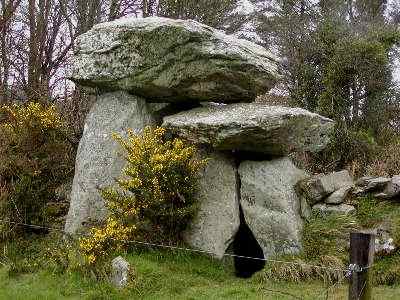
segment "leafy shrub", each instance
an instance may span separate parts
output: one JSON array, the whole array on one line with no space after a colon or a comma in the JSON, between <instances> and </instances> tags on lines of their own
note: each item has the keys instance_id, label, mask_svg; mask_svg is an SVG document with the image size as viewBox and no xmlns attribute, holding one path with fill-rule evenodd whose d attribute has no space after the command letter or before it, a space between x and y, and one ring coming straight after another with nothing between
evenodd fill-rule
<instances>
[{"instance_id":1,"label":"leafy shrub","mask_svg":"<svg viewBox=\"0 0 400 300\"><path fill-rule=\"evenodd\" d=\"M197 188L198 173L205 164L206 160L198 159L196 155L196 147L185 145L183 141L177 138L170 140L165 140L165 129L159 127L154 129L146 127L142 135L137 135L132 131L128 131L128 139L115 134L116 139L125 151L127 166L122 170L123 176L117 180L118 187L105 189L102 194L110 211L116 217L136 226L138 233L147 240L159 240L163 241L167 238L173 240L180 239L180 235L196 212L197 206L195 195Z\"/></svg>"},{"instance_id":2,"label":"leafy shrub","mask_svg":"<svg viewBox=\"0 0 400 300\"><path fill-rule=\"evenodd\" d=\"M81 252L89 265L93 265L100 260L107 258L110 253L115 251L122 250L126 243L133 234L135 227L134 225L129 226L125 226L114 219L113 217L108 218L104 227L96 228L92 228L89 237L85 237L80 239L80 245Z\"/></svg>"},{"instance_id":3,"label":"leafy shrub","mask_svg":"<svg viewBox=\"0 0 400 300\"><path fill-rule=\"evenodd\" d=\"M73 173L74 149L66 138L66 131L61 118L53 106L48 106L37 103L31 102L25 105L10 105L0 107L0 214L2 219L6 221L20 223L46 224L51 218L45 212L46 204L54 199L54 189ZM2 223L0 224L4 239L11 234L23 231L22 227L17 227L13 224Z\"/></svg>"},{"instance_id":4,"label":"leafy shrub","mask_svg":"<svg viewBox=\"0 0 400 300\"><path fill-rule=\"evenodd\" d=\"M177 138L170 140L165 139L165 129L147 127L140 136L129 130L127 139L115 134L114 137L122 146L127 164L123 170L121 178L116 180L118 186L102 189L102 195L108 208L110 216L104 227L92 229L90 237L81 239L80 247L83 254L89 264L95 263L98 257L106 257L108 251L123 247L120 243L132 237L146 241L161 242L176 242L181 239L180 235L196 212L197 205L195 195L197 188L197 174L205 164L206 160L198 158L195 146L185 145L183 141Z\"/></svg>"}]
</instances>

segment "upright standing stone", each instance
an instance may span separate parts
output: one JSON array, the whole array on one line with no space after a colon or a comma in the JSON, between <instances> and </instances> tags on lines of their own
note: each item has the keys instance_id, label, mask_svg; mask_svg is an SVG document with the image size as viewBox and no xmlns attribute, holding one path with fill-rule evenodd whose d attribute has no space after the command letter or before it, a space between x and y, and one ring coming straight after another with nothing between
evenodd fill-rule
<instances>
[{"instance_id":1,"label":"upright standing stone","mask_svg":"<svg viewBox=\"0 0 400 300\"><path fill-rule=\"evenodd\" d=\"M120 148L117 142L113 140L112 135L113 131L120 134L126 133L126 129L130 128L139 133L146 126L152 124L153 119L145 101L138 97L130 95L125 92L114 92L100 95L91 110L88 116L84 127L84 131L78 149L75 168L75 175L72 190L70 207L66 222L65 229L68 233L74 233L84 225L94 221L103 220L107 214L104 202L99 192L99 188L104 188L114 184L114 179L120 176L123 167L125 163L121 156L118 153Z\"/></svg>"},{"instance_id":2,"label":"upright standing stone","mask_svg":"<svg viewBox=\"0 0 400 300\"><path fill-rule=\"evenodd\" d=\"M295 191L295 186L298 181L304 179L307 175L305 172L295 167L291 160L286 157L268 161L246 161L240 164L239 171L241 182L241 204L245 220L263 250L265 258L281 254L291 254L298 253L301 248L301 233L302 223L300 213L300 203Z\"/></svg>"},{"instance_id":3,"label":"upright standing stone","mask_svg":"<svg viewBox=\"0 0 400 300\"><path fill-rule=\"evenodd\" d=\"M239 214L239 205L237 181L237 171L233 159L222 153L214 153L206 155L210 159L203 173L199 182L200 189L197 195L200 206L199 211L189 230L185 234L185 240L191 246L211 253L217 258L221 258L232 241L240 225Z\"/></svg>"}]
</instances>

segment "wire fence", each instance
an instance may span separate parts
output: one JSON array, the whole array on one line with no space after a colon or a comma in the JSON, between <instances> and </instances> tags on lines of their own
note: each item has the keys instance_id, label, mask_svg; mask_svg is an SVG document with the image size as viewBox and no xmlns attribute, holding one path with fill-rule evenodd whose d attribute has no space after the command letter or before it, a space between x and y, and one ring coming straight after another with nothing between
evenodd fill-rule
<instances>
[{"instance_id":1,"label":"wire fence","mask_svg":"<svg viewBox=\"0 0 400 300\"><path fill-rule=\"evenodd\" d=\"M229 253L224 253L222 256L240 259L252 260L285 264L324 270L328 270L343 273L340 279L328 286L319 295L316 299L324 299L328 300L331 293L342 284L351 277L354 272L361 272L374 266L372 265L361 268L355 264L351 264L346 268L335 268L316 265L300 262L279 260L275 259L245 256ZM219 257L216 253L210 251L164 244L133 240L125 240L110 238L112 240L119 242L144 246L149 247L181 251L207 255L213 257ZM29 224L4 220L0 220L0 223L31 228L34 229L39 229L58 232L74 238L79 237L87 237L91 235L85 233L78 233L72 234L61 228L52 227L34 224ZM264 288L263 289L271 292L289 296L295 299L303 299L296 295L283 291ZM365 287L365 283L359 294L358 298L359 300Z\"/></svg>"}]
</instances>

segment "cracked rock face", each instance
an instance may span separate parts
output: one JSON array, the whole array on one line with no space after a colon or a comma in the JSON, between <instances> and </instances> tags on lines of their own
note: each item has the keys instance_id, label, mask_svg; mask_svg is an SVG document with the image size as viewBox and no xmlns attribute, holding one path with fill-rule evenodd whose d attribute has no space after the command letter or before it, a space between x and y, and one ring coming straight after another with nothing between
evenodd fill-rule
<instances>
[{"instance_id":1,"label":"cracked rock face","mask_svg":"<svg viewBox=\"0 0 400 300\"><path fill-rule=\"evenodd\" d=\"M248 41L235 38L210 27L191 20L177 20L155 17L148 18L130 18L117 20L96 25L86 33L78 37L77 46L74 53L72 78L75 82L88 86L94 86L104 90L126 90L133 94L144 97L153 102L191 102L208 101L231 103L252 101L257 95L265 92L272 88L278 77L278 58L262 47Z\"/></svg>"},{"instance_id":2,"label":"cracked rock face","mask_svg":"<svg viewBox=\"0 0 400 300\"><path fill-rule=\"evenodd\" d=\"M292 108L253 103L239 103L241 104L217 105L197 108L164 118L163 126L182 137L198 144L207 144L218 150L238 150L282 156L295 151L319 151L326 147L329 141L329 135L333 128L333 121L300 108Z\"/></svg>"},{"instance_id":3,"label":"cracked rock face","mask_svg":"<svg viewBox=\"0 0 400 300\"><path fill-rule=\"evenodd\" d=\"M291 160L286 157L267 161L245 161L240 164L239 171L241 182L241 204L245 220L263 250L265 258L282 254L294 254L299 252L301 248L301 234L302 222L300 214L300 202L295 191L295 186L298 181L306 178L307 174L303 171L295 167Z\"/></svg>"},{"instance_id":4,"label":"cracked rock face","mask_svg":"<svg viewBox=\"0 0 400 300\"><path fill-rule=\"evenodd\" d=\"M185 241L192 247L206 251L210 253L217 258L222 258L226 250L232 241L240 225L239 212L239 199L236 174L237 170L233 158L221 153L203 153L203 157L208 157L209 161L199 180L199 190L197 195L200 207L196 217L193 221L190 229L184 235Z\"/></svg>"}]
</instances>

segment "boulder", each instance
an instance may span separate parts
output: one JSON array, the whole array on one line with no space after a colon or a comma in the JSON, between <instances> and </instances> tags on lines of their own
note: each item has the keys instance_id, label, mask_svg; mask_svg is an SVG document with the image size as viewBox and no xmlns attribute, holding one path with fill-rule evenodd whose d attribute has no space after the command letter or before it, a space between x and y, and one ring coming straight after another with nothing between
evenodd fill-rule
<instances>
[{"instance_id":1,"label":"boulder","mask_svg":"<svg viewBox=\"0 0 400 300\"><path fill-rule=\"evenodd\" d=\"M98 190L114 184L114 179L120 176L123 167L126 163L118 153L120 149L119 145L111 136L113 132L124 134L128 127L139 133L144 127L153 123L153 118L144 99L130 95L125 92L114 92L100 95L90 111L85 123L83 135L80 141L77 153L74 178L73 183L70 206L65 227L66 232L73 233L82 228L83 225L102 220L106 217L107 212L102 198Z\"/></svg>"},{"instance_id":2,"label":"boulder","mask_svg":"<svg viewBox=\"0 0 400 300\"><path fill-rule=\"evenodd\" d=\"M359 195L364 194L368 192L385 189L386 185L391 181L391 178L385 177L373 177L367 176L369 177L363 177L357 180L356 184L357 188L354 190L354 194Z\"/></svg>"},{"instance_id":3,"label":"boulder","mask_svg":"<svg viewBox=\"0 0 400 300\"><path fill-rule=\"evenodd\" d=\"M312 208L312 212L324 215L333 214L338 214L347 215L356 211L355 207L351 205L345 204L334 205L330 204L321 203L314 205Z\"/></svg>"},{"instance_id":4,"label":"boulder","mask_svg":"<svg viewBox=\"0 0 400 300\"><path fill-rule=\"evenodd\" d=\"M299 252L301 248L301 236L302 222L300 214L300 203L295 191L295 186L297 182L307 176L305 172L295 167L289 158L285 157L269 161L245 161L240 164L239 171L241 182L241 205L245 221L257 240L263 251L265 258L282 254L294 254Z\"/></svg>"},{"instance_id":5,"label":"boulder","mask_svg":"<svg viewBox=\"0 0 400 300\"><path fill-rule=\"evenodd\" d=\"M393 253L396 249L397 248L394 242L393 236L396 232L393 232L394 227L391 221L386 220L381 223L377 225L376 226L372 232L375 236L375 254L380 255L389 255Z\"/></svg>"},{"instance_id":6,"label":"boulder","mask_svg":"<svg viewBox=\"0 0 400 300\"><path fill-rule=\"evenodd\" d=\"M386 234L381 234L378 238L378 235L375 239L375 254L382 255L389 255L393 253L396 249L393 238Z\"/></svg>"},{"instance_id":7,"label":"boulder","mask_svg":"<svg viewBox=\"0 0 400 300\"><path fill-rule=\"evenodd\" d=\"M98 87L103 90L125 90L154 102L188 102L210 101L231 103L236 102L250 102L259 94L266 92L274 86L278 77L278 58L262 47L246 40L239 39L192 20L176 20L156 17L142 18L131 17L103 23L96 25L89 31L78 37L74 54L71 79L82 85Z\"/></svg>"},{"instance_id":8,"label":"boulder","mask_svg":"<svg viewBox=\"0 0 400 300\"><path fill-rule=\"evenodd\" d=\"M379 193L374 196L378 198L388 199L393 198L399 195L400 193L400 175L396 175L391 178L391 179L386 185L382 193Z\"/></svg>"},{"instance_id":9,"label":"boulder","mask_svg":"<svg viewBox=\"0 0 400 300\"><path fill-rule=\"evenodd\" d=\"M342 188L348 188L349 186L353 186L353 181L347 169L342 171L325 174L318 174L306 179L299 182L297 188L298 192L301 196L306 198L309 204L312 205L321 201L327 196L332 193Z\"/></svg>"},{"instance_id":10,"label":"boulder","mask_svg":"<svg viewBox=\"0 0 400 300\"><path fill-rule=\"evenodd\" d=\"M208 157L209 161L199 180L199 191L197 195L200 207L196 217L192 223L189 230L184 234L185 241L192 247L212 253L214 257L221 259L237 232L240 224L239 213L239 200L237 180L237 170L233 158L221 153L203 153L202 156Z\"/></svg>"},{"instance_id":11,"label":"boulder","mask_svg":"<svg viewBox=\"0 0 400 300\"><path fill-rule=\"evenodd\" d=\"M334 192L325 199L325 203L330 204L340 204L344 202L347 197L349 193L353 188L353 186L352 186L348 185L350 186L345 186L341 188Z\"/></svg>"},{"instance_id":12,"label":"boulder","mask_svg":"<svg viewBox=\"0 0 400 300\"><path fill-rule=\"evenodd\" d=\"M375 178L377 177L369 176L364 176L362 177L357 179L355 183L356 186L366 186L370 180Z\"/></svg>"},{"instance_id":13,"label":"boulder","mask_svg":"<svg viewBox=\"0 0 400 300\"><path fill-rule=\"evenodd\" d=\"M270 106L259 103L242 103L227 105L211 105L194 109L165 117L163 126L182 137L196 143L207 144L218 150L237 150L283 156L282 155L295 151L318 151L324 148L329 141L329 135L334 126L331 120L299 108L292 108L276 106Z\"/></svg>"},{"instance_id":14,"label":"boulder","mask_svg":"<svg viewBox=\"0 0 400 300\"><path fill-rule=\"evenodd\" d=\"M115 287L119 288L123 288L127 286L130 280L134 279L129 277L132 272L131 271L130 263L120 256L119 256L115 258L114 258L111 263L112 270L111 271L111 282Z\"/></svg>"}]
</instances>

